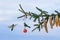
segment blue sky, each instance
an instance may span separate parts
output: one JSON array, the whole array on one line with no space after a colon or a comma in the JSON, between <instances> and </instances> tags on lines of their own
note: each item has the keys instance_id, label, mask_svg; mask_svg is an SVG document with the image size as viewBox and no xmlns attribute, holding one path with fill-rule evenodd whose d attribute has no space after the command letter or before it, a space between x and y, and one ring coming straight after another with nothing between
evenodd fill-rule
<instances>
[{"instance_id":1,"label":"blue sky","mask_svg":"<svg viewBox=\"0 0 60 40\"><path fill-rule=\"evenodd\" d=\"M19 9L19 4L21 4L25 11L31 11L31 12L34 12L38 14L40 12L36 10L36 8L35 8L36 6L44 10L45 10L49 12L49 14L50 14L54 12L54 10L57 10L60 11L60 0L0 0L0 40L60 40L60 27L57 28L56 26L54 26L54 29L50 29L50 26L48 22L48 29L49 29L49 32L47 33L45 32L45 30L43 29L39 33L38 30L35 31L34 32L31 32L32 29L28 29L28 32L27 33L23 33L22 29L23 30L23 23L24 21L22 19L17 19L18 16L22 15L22 13L17 10ZM18 26L15 27L14 29L14 31L11 32L10 29L7 27L13 23L15 23L15 24L18 23ZM27 20L25 20L25 22L27 22L28 24L31 24L32 26L33 22L27 19ZM29 23L28 21L30 21ZM31 23L32 22L32 23Z\"/></svg>"}]
</instances>

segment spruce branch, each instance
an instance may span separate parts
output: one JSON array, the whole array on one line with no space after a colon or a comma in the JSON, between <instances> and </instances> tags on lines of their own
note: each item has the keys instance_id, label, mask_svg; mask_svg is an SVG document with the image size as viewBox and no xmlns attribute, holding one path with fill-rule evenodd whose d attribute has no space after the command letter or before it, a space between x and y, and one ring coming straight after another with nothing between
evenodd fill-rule
<instances>
[{"instance_id":1,"label":"spruce branch","mask_svg":"<svg viewBox=\"0 0 60 40\"><path fill-rule=\"evenodd\" d=\"M47 11L45 11L37 7L36 7L37 10L41 12L39 14L36 14L36 13L32 12L29 11L29 12L27 12L22 8L21 4L19 4L20 9L18 10L24 14L22 16L17 17L18 19L23 17L26 17L27 18L28 16L30 16L30 20L31 18L34 18L33 22L35 22L38 21L38 24L34 24L34 26L35 28L32 30L32 32L37 29L40 31L43 28L43 24L44 22L43 21L45 19L46 22L45 28L47 26L47 23L48 23L49 19L50 16L52 16L52 20L54 20L55 23L55 17L56 17L56 15L58 15L58 18L60 18L60 12L57 11L57 10L53 11L58 14L57 14L52 13L51 15L49 15ZM13 31L14 27L17 25L13 24L11 26L8 27L11 28L11 31ZM28 25L28 24L24 23L24 25L25 27L31 28L31 26ZM42 18L41 20L40 18ZM45 29L46 30L47 28ZM44 18L44 17L46 17ZM35 26L36 26L36 27ZM48 31L48 30L47 31Z\"/></svg>"}]
</instances>

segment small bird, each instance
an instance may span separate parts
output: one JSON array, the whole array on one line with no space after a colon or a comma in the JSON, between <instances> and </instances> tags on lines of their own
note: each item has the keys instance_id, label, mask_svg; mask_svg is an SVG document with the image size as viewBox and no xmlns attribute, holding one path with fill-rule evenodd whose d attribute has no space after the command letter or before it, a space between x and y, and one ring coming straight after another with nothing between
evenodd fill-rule
<instances>
[{"instance_id":1,"label":"small bird","mask_svg":"<svg viewBox=\"0 0 60 40\"><path fill-rule=\"evenodd\" d=\"M13 31L14 27L18 24L13 24L10 26L8 27L12 29L10 30Z\"/></svg>"},{"instance_id":2,"label":"small bird","mask_svg":"<svg viewBox=\"0 0 60 40\"><path fill-rule=\"evenodd\" d=\"M24 25L24 26L30 28L32 27L28 26L25 22Z\"/></svg>"}]
</instances>

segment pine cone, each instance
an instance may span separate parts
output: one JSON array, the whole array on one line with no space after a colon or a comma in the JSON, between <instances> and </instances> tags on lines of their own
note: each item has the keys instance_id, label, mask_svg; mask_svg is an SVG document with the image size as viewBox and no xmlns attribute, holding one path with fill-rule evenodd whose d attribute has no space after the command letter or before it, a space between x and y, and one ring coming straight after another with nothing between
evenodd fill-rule
<instances>
[{"instance_id":1,"label":"pine cone","mask_svg":"<svg viewBox=\"0 0 60 40\"><path fill-rule=\"evenodd\" d=\"M47 23L46 25L46 20L44 18L44 24L43 22L45 30L48 34Z\"/></svg>"},{"instance_id":2,"label":"pine cone","mask_svg":"<svg viewBox=\"0 0 60 40\"><path fill-rule=\"evenodd\" d=\"M56 26L58 26L59 20L58 15L56 15L55 20Z\"/></svg>"},{"instance_id":3,"label":"pine cone","mask_svg":"<svg viewBox=\"0 0 60 40\"><path fill-rule=\"evenodd\" d=\"M59 21L59 28L60 26L60 19Z\"/></svg>"},{"instance_id":4,"label":"pine cone","mask_svg":"<svg viewBox=\"0 0 60 40\"><path fill-rule=\"evenodd\" d=\"M52 30L53 28L52 17L51 15L49 18L49 20L51 28Z\"/></svg>"}]
</instances>

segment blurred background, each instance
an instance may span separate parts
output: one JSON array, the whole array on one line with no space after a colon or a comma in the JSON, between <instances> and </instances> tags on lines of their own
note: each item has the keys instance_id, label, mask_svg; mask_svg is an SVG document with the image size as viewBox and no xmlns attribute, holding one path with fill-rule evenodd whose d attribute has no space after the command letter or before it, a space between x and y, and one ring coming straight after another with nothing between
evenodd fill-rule
<instances>
[{"instance_id":1,"label":"blurred background","mask_svg":"<svg viewBox=\"0 0 60 40\"><path fill-rule=\"evenodd\" d=\"M39 8L49 12L49 14L54 13L54 10L60 11L60 0L0 0L0 40L60 40L60 27L53 26L55 27L52 29L50 29L50 26L48 22L48 26L47 24L49 31L47 34L44 29L44 28L39 32L40 31L36 30L33 32L30 31L34 28L32 27L31 29L27 28L28 32L27 33L23 33L23 28L24 30L23 26L24 28L23 23L23 22L27 22L30 26L31 25L33 24L32 20L27 19L24 21L21 19L17 19L17 17L23 15L21 14L23 13L19 12L18 8L19 10L19 4L21 4L24 10L28 12L29 11L33 12L38 14L39 13L38 9L37 11L35 7L37 7L35 6L39 7ZM14 24L12 23L18 24L14 29L13 31L9 31L11 30L7 27L10 26L12 24Z\"/></svg>"}]
</instances>

